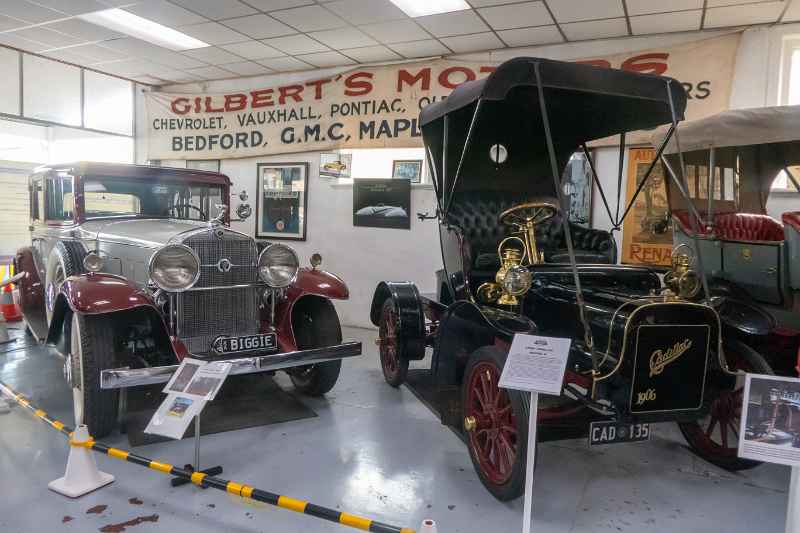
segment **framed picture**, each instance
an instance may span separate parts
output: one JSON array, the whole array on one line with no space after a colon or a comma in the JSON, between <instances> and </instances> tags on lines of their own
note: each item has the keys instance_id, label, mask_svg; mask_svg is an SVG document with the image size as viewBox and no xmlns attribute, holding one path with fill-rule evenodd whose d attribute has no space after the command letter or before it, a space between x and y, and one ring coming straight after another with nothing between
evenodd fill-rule
<instances>
[{"instance_id":1,"label":"framed picture","mask_svg":"<svg viewBox=\"0 0 800 533\"><path fill-rule=\"evenodd\" d=\"M410 229L411 189L411 181L404 179L355 179L353 186L353 226L402 229Z\"/></svg>"},{"instance_id":2,"label":"framed picture","mask_svg":"<svg viewBox=\"0 0 800 533\"><path fill-rule=\"evenodd\" d=\"M393 162L392 177L398 179L408 179L412 183L421 183L422 171L422 160L394 160Z\"/></svg>"},{"instance_id":3,"label":"framed picture","mask_svg":"<svg viewBox=\"0 0 800 533\"><path fill-rule=\"evenodd\" d=\"M257 169L256 238L277 239L306 240L308 181L309 163L259 163Z\"/></svg>"},{"instance_id":4,"label":"framed picture","mask_svg":"<svg viewBox=\"0 0 800 533\"><path fill-rule=\"evenodd\" d=\"M320 164L319 173L320 177L335 178L347 178L351 177L352 158L352 154L345 154L333 152L331 153L320 153Z\"/></svg>"}]
</instances>

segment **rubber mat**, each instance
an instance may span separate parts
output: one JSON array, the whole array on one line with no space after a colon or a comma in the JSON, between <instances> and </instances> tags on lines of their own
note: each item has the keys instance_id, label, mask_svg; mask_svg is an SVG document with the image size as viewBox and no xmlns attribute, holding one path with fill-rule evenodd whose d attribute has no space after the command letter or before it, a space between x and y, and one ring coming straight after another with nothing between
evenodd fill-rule
<instances>
[{"instance_id":1,"label":"rubber mat","mask_svg":"<svg viewBox=\"0 0 800 533\"><path fill-rule=\"evenodd\" d=\"M271 377L265 374L247 375L229 377L213 402L207 404L201 415L201 435L205 435L308 418L317 417L316 413L301 402L293 395L280 388ZM128 391L127 407L125 419L125 427L130 445L133 447L171 440L167 438L143 432L153 414L165 397L162 392L163 384L136 388ZM194 436L194 424L190 424L183 438Z\"/></svg>"}]
</instances>

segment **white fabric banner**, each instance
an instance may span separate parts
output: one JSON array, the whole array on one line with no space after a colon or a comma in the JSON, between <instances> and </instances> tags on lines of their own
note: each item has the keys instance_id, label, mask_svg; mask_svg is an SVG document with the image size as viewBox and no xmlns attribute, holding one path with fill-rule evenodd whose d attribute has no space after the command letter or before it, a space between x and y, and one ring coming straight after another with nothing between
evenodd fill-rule
<instances>
[{"instance_id":1,"label":"white fabric banner","mask_svg":"<svg viewBox=\"0 0 800 533\"><path fill-rule=\"evenodd\" d=\"M465 81L484 78L499 64L443 60L355 69L329 78L224 94L148 92L145 96L147 113L148 159L220 159L345 148L421 147L422 142L418 119L420 109L432 102L445 98L454 88ZM672 76L683 82L689 96L687 118L701 118L727 108L740 33L664 48L580 61L607 67Z\"/></svg>"}]
</instances>

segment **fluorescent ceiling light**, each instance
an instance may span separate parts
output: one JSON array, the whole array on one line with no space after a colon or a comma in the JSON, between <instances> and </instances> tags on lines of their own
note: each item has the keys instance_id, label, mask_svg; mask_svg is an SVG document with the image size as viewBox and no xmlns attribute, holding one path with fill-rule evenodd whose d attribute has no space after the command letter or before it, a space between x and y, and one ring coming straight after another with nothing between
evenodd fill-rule
<instances>
[{"instance_id":1,"label":"fluorescent ceiling light","mask_svg":"<svg viewBox=\"0 0 800 533\"><path fill-rule=\"evenodd\" d=\"M152 43L176 51L207 47L209 44L161 24L138 16L123 10L114 8L85 14L77 17L84 20Z\"/></svg>"},{"instance_id":2,"label":"fluorescent ceiling light","mask_svg":"<svg viewBox=\"0 0 800 533\"><path fill-rule=\"evenodd\" d=\"M464 0L390 0L393 3L411 17L417 17L465 10L470 9L470 5Z\"/></svg>"}]
</instances>

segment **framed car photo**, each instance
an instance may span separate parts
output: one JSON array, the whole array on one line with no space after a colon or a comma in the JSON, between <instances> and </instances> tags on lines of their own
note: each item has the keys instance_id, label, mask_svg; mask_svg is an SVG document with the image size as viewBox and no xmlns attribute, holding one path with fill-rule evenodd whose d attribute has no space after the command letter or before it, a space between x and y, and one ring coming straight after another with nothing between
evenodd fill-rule
<instances>
[{"instance_id":1,"label":"framed car photo","mask_svg":"<svg viewBox=\"0 0 800 533\"><path fill-rule=\"evenodd\" d=\"M310 166L306 163L262 163L257 165L257 174L256 233L256 238L275 239L306 240L307 224L308 171Z\"/></svg>"},{"instance_id":2,"label":"framed car photo","mask_svg":"<svg viewBox=\"0 0 800 533\"><path fill-rule=\"evenodd\" d=\"M410 229L411 189L410 181L403 179L355 179L353 186L353 226L383 228Z\"/></svg>"},{"instance_id":3,"label":"framed car photo","mask_svg":"<svg viewBox=\"0 0 800 533\"><path fill-rule=\"evenodd\" d=\"M393 162L392 177L396 179L408 179L412 183L421 183L422 173L422 160L394 160Z\"/></svg>"}]
</instances>

